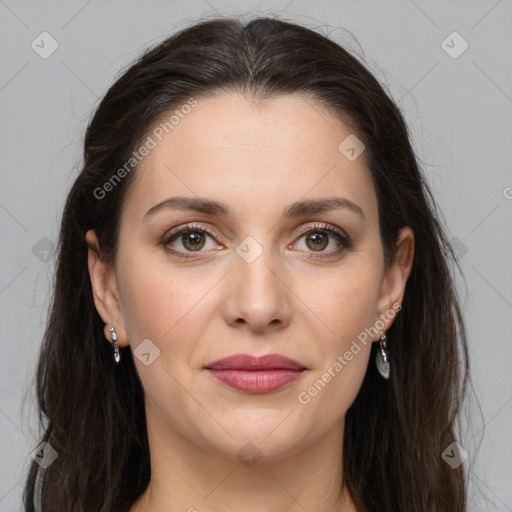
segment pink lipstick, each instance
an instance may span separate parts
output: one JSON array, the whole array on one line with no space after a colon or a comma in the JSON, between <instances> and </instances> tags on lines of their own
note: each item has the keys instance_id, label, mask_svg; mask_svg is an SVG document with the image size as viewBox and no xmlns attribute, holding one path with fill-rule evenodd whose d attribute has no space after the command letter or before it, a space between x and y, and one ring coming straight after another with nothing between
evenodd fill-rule
<instances>
[{"instance_id":1,"label":"pink lipstick","mask_svg":"<svg viewBox=\"0 0 512 512\"><path fill-rule=\"evenodd\" d=\"M297 380L308 369L292 359L276 354L272 354L256 357L245 354L237 354L216 361L205 366L210 374L221 382L235 389L251 394L260 394L275 391Z\"/></svg>"}]
</instances>

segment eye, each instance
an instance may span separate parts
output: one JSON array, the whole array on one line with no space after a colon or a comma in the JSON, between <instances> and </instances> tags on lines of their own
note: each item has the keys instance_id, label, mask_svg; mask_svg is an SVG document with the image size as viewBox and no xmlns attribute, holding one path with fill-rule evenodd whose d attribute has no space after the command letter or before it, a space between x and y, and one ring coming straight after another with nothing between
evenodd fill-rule
<instances>
[{"instance_id":1,"label":"eye","mask_svg":"<svg viewBox=\"0 0 512 512\"><path fill-rule=\"evenodd\" d=\"M194 258L199 257L192 253L205 252L209 250L222 249L223 247L216 244L215 240L217 233L209 228L190 224L172 230L164 238L161 242L166 251L183 258ZM305 238L306 252L321 253L316 255L312 254L311 256L319 259L336 255L345 249L352 247L352 243L349 237L341 230L335 226L327 224L316 224L302 230L299 239ZM339 246L326 252L325 249L332 245L333 240ZM211 244L208 246L208 238ZM177 248L175 244L179 244Z\"/></svg>"},{"instance_id":2,"label":"eye","mask_svg":"<svg viewBox=\"0 0 512 512\"><path fill-rule=\"evenodd\" d=\"M333 225L325 224L319 225L317 224L312 227L307 228L301 232L300 239L304 239L306 250L311 252L322 253L321 255L315 255L314 257L320 258L335 255L339 253L344 249L349 249L352 245L350 238L341 230ZM338 244L338 247L326 252L325 249L332 245L333 240L334 238L334 245ZM324 256L323 252L328 253Z\"/></svg>"},{"instance_id":3,"label":"eye","mask_svg":"<svg viewBox=\"0 0 512 512\"><path fill-rule=\"evenodd\" d=\"M193 225L187 225L183 227L172 231L166 236L162 242L162 245L167 246L178 242L181 247L173 248L166 248L166 250L184 258L192 258L196 256L187 254L187 252L205 252L201 250L206 247L205 251L219 246L213 243L213 239L216 235L216 233L207 228ZM208 238L209 238L211 242L209 248L206 243Z\"/></svg>"}]
</instances>

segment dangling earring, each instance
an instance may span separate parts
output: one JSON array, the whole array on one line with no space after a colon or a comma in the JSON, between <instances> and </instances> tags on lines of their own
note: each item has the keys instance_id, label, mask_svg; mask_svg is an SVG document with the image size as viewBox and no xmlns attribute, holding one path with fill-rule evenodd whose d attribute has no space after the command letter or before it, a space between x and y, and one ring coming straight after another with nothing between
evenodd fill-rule
<instances>
[{"instance_id":1,"label":"dangling earring","mask_svg":"<svg viewBox=\"0 0 512 512\"><path fill-rule=\"evenodd\" d=\"M120 361L120 356L119 347L117 343L117 338L114 327L112 327L109 331L111 334L111 342L113 346L114 350L114 359L117 365Z\"/></svg>"},{"instance_id":2,"label":"dangling earring","mask_svg":"<svg viewBox=\"0 0 512 512\"><path fill-rule=\"evenodd\" d=\"M381 337L379 343L379 349L376 355L376 365L379 372L383 378L388 379L390 375L389 353L386 346L386 342L387 338L382 330Z\"/></svg>"}]
</instances>

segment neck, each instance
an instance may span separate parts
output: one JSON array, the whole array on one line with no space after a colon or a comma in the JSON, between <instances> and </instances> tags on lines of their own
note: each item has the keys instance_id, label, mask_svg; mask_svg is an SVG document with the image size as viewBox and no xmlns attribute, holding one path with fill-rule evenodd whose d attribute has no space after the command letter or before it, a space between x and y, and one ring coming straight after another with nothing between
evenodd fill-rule
<instances>
[{"instance_id":1,"label":"neck","mask_svg":"<svg viewBox=\"0 0 512 512\"><path fill-rule=\"evenodd\" d=\"M168 423L158 421L158 414L147 414L151 464L151 480L149 486L133 506L130 512L204 512L224 512L229 504L229 510L243 510L247 512L259 512L270 509L274 512L302 512L307 511L336 512L357 512L352 500L344 487L342 472L343 423L337 423L319 439L306 439L291 453L284 453L268 458L252 443L239 443L243 452L220 449L198 444L195 438L193 443L186 431L169 430ZM261 441L256 442L262 447Z\"/></svg>"}]
</instances>

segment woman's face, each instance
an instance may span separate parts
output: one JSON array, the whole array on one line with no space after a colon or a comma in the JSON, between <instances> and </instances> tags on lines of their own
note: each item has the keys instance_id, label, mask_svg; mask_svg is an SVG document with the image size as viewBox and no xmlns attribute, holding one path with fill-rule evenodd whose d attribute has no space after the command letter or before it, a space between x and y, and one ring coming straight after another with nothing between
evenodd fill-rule
<instances>
[{"instance_id":1,"label":"woman's face","mask_svg":"<svg viewBox=\"0 0 512 512\"><path fill-rule=\"evenodd\" d=\"M333 432L343 432L344 416L357 395L368 365L371 343L392 325L396 304L401 302L412 259L412 232L403 229L402 258L385 272L376 198L363 153L358 158L353 139L350 131L320 104L296 95L283 96L259 107L234 93L200 100L173 128L154 137L155 145L141 163L126 196L121 217L118 259L113 270L90 253L90 268L97 308L106 324L105 335L114 324L120 346L130 344L144 391L149 432L178 439L201 448L236 455L248 442L267 457L280 457L300 449ZM216 360L237 354L260 355L279 354L297 361L307 371L297 372L293 381L273 391L243 391L219 381L206 367ZM165 204L166 200L177 197L220 204L201 211ZM325 204L327 200L339 200L323 210L311 200ZM188 234L173 234L191 223Z\"/></svg>"}]
</instances>

